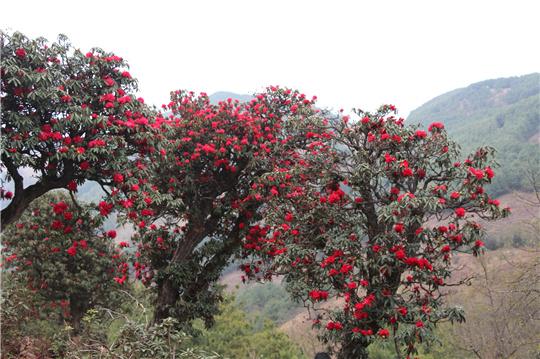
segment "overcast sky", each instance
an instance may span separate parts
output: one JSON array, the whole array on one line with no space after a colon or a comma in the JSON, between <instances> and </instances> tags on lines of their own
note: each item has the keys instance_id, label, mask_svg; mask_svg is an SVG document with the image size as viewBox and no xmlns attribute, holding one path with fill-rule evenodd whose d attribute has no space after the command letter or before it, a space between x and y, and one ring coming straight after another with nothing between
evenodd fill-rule
<instances>
[{"instance_id":1,"label":"overcast sky","mask_svg":"<svg viewBox=\"0 0 540 359\"><path fill-rule=\"evenodd\" d=\"M53 41L59 32L68 35L74 45L85 51L93 47L100 47L128 59L132 74L139 79L141 95L150 103L158 105L168 102L168 91L181 88L211 93L222 90L249 94L275 84L297 88L308 95L318 95L320 105L348 110L353 107L371 110L383 103L396 104L402 116L439 94L486 79L521 75L540 71L539 21L540 1L374 1L220 1L100 1L10 1L2 0L0 8L2 13L0 28L21 31L31 37L43 36Z\"/></svg>"}]
</instances>

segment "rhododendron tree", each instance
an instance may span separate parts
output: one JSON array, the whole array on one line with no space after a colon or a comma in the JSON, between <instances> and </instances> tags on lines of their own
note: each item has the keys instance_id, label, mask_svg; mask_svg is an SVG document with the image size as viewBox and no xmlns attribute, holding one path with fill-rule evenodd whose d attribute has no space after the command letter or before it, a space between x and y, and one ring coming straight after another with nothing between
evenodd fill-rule
<instances>
[{"instance_id":1,"label":"rhododendron tree","mask_svg":"<svg viewBox=\"0 0 540 359\"><path fill-rule=\"evenodd\" d=\"M109 212L113 203L124 211L126 219L134 224L137 232L133 239L137 247L134 269L137 277L155 288L157 295L154 320L158 322L167 317L174 316L185 323L196 317L204 318L207 323L212 322L221 295L214 285L222 270L239 250L243 239L252 233L269 198L279 197L291 183L308 183L308 179L317 175L313 170L327 160L326 152L330 136L324 129L324 119L314 107L314 99L308 99L297 91L273 87L246 103L228 100L213 106L205 94L196 97L192 92L179 91L172 93L171 102L165 106L171 115L156 120L161 126L161 133L148 140L147 156L139 158L136 166L124 177L118 179L111 201L102 203L103 212ZM304 189L299 185L289 190L301 195ZM293 165L299 170L292 174L289 168ZM292 177L299 178L293 182Z\"/></svg>"},{"instance_id":2,"label":"rhododendron tree","mask_svg":"<svg viewBox=\"0 0 540 359\"><path fill-rule=\"evenodd\" d=\"M2 181L0 199L10 201L1 213L2 229L17 220L28 205L35 199L53 189L66 188L73 191L86 180L94 180L106 185L112 182L112 176L128 162L128 157L137 152L139 143L145 139L150 112L141 99L135 99L136 83L127 70L128 64L120 57L96 48L85 54L71 46L66 37L60 35L57 43L49 43L43 38L29 39L20 33L1 33L1 93L2 102L1 125L1 141ZM34 175L36 182L25 186L23 173ZM12 182L15 191L8 190L8 182Z\"/></svg>"},{"instance_id":3,"label":"rhododendron tree","mask_svg":"<svg viewBox=\"0 0 540 359\"><path fill-rule=\"evenodd\" d=\"M125 280L128 268L122 255L111 240L100 230L103 219L90 205L75 205L66 193L49 192L31 204L16 224L8 228L3 234L2 250L3 258L3 270L8 271L22 284L35 294L35 302L43 304L38 308L33 308L37 317L57 315L69 322L76 332L79 330L82 317L87 310L97 305L110 307L115 305L115 288L120 288L119 282Z\"/></svg>"},{"instance_id":4,"label":"rhododendron tree","mask_svg":"<svg viewBox=\"0 0 540 359\"><path fill-rule=\"evenodd\" d=\"M294 187L284 187L278 198L269 198L263 215L265 220L251 236L243 239L246 258L257 258L244 266L248 275L262 277L281 273L295 299L302 300L318 314L313 324L322 330L322 338L338 351L338 358L366 358L368 345L376 340L394 340L398 358L415 353L415 344L430 339L430 333L438 322L445 320L460 321L465 317L458 309L445 307L443 299L444 286L458 284L458 279L452 279L452 257L458 252L478 254L482 251L482 229L478 219L496 219L507 215L510 210L500 208L499 202L488 195L483 187L493 179L493 149L480 147L474 154L460 160L459 146L449 139L441 122L432 124L427 131L407 125L393 115L394 106L383 106L375 113L357 112L358 118L355 122L347 116L341 116L330 123L327 131L332 132L337 165L332 168L320 163L322 175L309 186L304 186L302 195L294 195ZM282 174L291 174L299 169L292 163ZM258 275L253 272L254 266L260 269Z\"/></svg>"}]
</instances>

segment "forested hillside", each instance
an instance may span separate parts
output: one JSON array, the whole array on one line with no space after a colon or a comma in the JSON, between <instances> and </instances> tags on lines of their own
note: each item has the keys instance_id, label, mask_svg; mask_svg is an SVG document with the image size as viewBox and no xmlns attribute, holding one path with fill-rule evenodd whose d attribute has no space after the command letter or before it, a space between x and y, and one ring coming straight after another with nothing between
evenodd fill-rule
<instances>
[{"instance_id":1,"label":"forested hillside","mask_svg":"<svg viewBox=\"0 0 540 359\"><path fill-rule=\"evenodd\" d=\"M537 169L539 164L538 147L540 140L540 74L534 73L528 75L483 81L464 88L454 90L434 98L411 113L407 120L411 123L420 123L424 126L433 121L443 122L453 139L460 143L464 152L469 152L481 145L488 145L497 149L497 159L501 166L497 179L492 186L492 191L498 195L513 190L529 190L525 174L532 169Z\"/></svg>"}]
</instances>

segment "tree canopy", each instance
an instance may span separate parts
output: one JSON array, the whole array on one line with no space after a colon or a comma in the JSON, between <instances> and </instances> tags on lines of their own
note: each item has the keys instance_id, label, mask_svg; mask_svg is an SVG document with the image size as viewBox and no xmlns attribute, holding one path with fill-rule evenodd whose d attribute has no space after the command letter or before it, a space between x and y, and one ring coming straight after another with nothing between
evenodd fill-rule
<instances>
[{"instance_id":1,"label":"tree canopy","mask_svg":"<svg viewBox=\"0 0 540 359\"><path fill-rule=\"evenodd\" d=\"M158 118L155 122L161 124L159 132L147 145L151 149L124 178L118 178L111 202L101 202L105 215L114 203L136 227L138 232L134 239L137 244L137 259L134 265L137 277L149 285L155 282L158 293L155 316L157 321L172 315L188 320L199 315L211 322L219 294L212 288L221 271L238 251L243 238L253 225L262 220L261 211L269 197L277 197L282 190L277 182L292 164L298 164L302 170L295 175L305 179L316 174L311 171L313 161L326 161L320 148L330 135L320 131L324 120L313 106L315 99L308 99L297 91L273 87L246 103L229 100L213 105L204 93L197 97L193 93L181 91L173 92L168 108L172 112L167 118ZM259 186L263 178L276 178L276 185Z\"/></svg>"},{"instance_id":2,"label":"tree canopy","mask_svg":"<svg viewBox=\"0 0 540 359\"><path fill-rule=\"evenodd\" d=\"M5 176L0 197L10 202L2 211L2 229L17 220L32 201L53 189L64 188L74 191L86 180L95 180L104 185L112 183L114 174L127 164L129 157L138 152L138 144L145 139L152 112L135 95L137 84L128 71L128 64L120 57L97 48L85 53L73 47L65 36L59 36L57 43L49 43L43 38L29 39L20 33L9 34L1 32L1 77L2 85L1 150L2 170ZM23 172L32 174L36 182L25 187ZM8 181L13 181L14 192L5 188Z\"/></svg>"},{"instance_id":3,"label":"tree canopy","mask_svg":"<svg viewBox=\"0 0 540 359\"><path fill-rule=\"evenodd\" d=\"M11 272L11 276L34 293L36 304L43 307L32 308L40 316L50 316L57 313L78 332L81 319L86 311L98 305L114 306L118 304L115 298L114 290L120 287L119 280L129 269L122 264L125 260L109 236L100 230L103 219L91 205L77 205L64 192L50 192L32 203L16 225L10 227L4 232L3 241L4 269Z\"/></svg>"},{"instance_id":4,"label":"tree canopy","mask_svg":"<svg viewBox=\"0 0 540 359\"><path fill-rule=\"evenodd\" d=\"M375 113L357 112L359 121L350 121L349 116L342 116L329 124L338 162L332 169L325 168L324 163L319 163L321 176L309 186L304 186L301 195L295 195L296 186L285 186L283 195L268 202L265 211L265 222L252 227L251 236L246 236L243 247L248 258L258 258L244 268L248 276L283 274L288 288L296 299L308 302L319 314L313 324L324 329L323 339L339 345L339 358L367 357L367 346L377 338L393 337L398 347L403 346L407 355L414 353L416 343L426 340L437 322L442 320L461 321L464 315L459 310L445 307L441 292L451 275L451 259L454 252L470 252L477 256L483 247L481 226L477 222L478 218L495 219L508 215L509 210L500 208L498 201L491 198L484 188L494 178L492 148L480 148L464 159L460 158L457 144L449 140L441 123L432 123L427 131L406 125L392 114L393 106L383 106ZM332 310L319 304L333 299L340 303L340 309ZM296 168L293 164L284 174L293 173ZM261 257L266 265L259 265Z\"/></svg>"}]
</instances>

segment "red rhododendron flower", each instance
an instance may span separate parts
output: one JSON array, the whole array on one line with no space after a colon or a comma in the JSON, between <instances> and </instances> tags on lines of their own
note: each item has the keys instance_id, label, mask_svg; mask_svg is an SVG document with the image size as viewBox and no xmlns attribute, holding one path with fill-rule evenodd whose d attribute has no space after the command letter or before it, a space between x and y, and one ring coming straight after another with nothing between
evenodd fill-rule
<instances>
[{"instance_id":1,"label":"red rhododendron flower","mask_svg":"<svg viewBox=\"0 0 540 359\"><path fill-rule=\"evenodd\" d=\"M439 226L438 229L439 232L444 233L448 232L448 227L446 226Z\"/></svg>"},{"instance_id":2,"label":"red rhododendron flower","mask_svg":"<svg viewBox=\"0 0 540 359\"><path fill-rule=\"evenodd\" d=\"M385 153L385 162L387 163L391 163L396 161L396 157L393 156L388 153Z\"/></svg>"},{"instance_id":3,"label":"red rhododendron flower","mask_svg":"<svg viewBox=\"0 0 540 359\"><path fill-rule=\"evenodd\" d=\"M141 211L141 215L144 216L152 216L154 213L155 212L151 209L144 209Z\"/></svg>"},{"instance_id":4,"label":"red rhododendron flower","mask_svg":"<svg viewBox=\"0 0 540 359\"><path fill-rule=\"evenodd\" d=\"M127 277L128 276L124 275L121 277L114 277L114 281L118 283L118 284L122 284L126 281Z\"/></svg>"},{"instance_id":5,"label":"red rhododendron flower","mask_svg":"<svg viewBox=\"0 0 540 359\"><path fill-rule=\"evenodd\" d=\"M104 201L101 201L98 206L100 211L100 214L104 216L106 216L110 214L114 205L112 204L110 204Z\"/></svg>"},{"instance_id":6,"label":"red rhododendron flower","mask_svg":"<svg viewBox=\"0 0 540 359\"><path fill-rule=\"evenodd\" d=\"M65 202L61 201L62 202L55 203L53 206L53 212L56 214L62 214L66 209L67 211L68 206Z\"/></svg>"},{"instance_id":7,"label":"red rhododendron flower","mask_svg":"<svg viewBox=\"0 0 540 359\"><path fill-rule=\"evenodd\" d=\"M398 233L403 233L404 229L404 225L402 223L398 223L394 225L394 231L396 231Z\"/></svg>"},{"instance_id":8,"label":"red rhododendron flower","mask_svg":"<svg viewBox=\"0 0 540 359\"><path fill-rule=\"evenodd\" d=\"M350 282L348 283L347 284L347 288L352 290L357 288L358 286L356 282Z\"/></svg>"},{"instance_id":9,"label":"red rhododendron flower","mask_svg":"<svg viewBox=\"0 0 540 359\"><path fill-rule=\"evenodd\" d=\"M327 291L319 290L313 290L309 292L309 294L310 298L315 301L326 300L328 299L328 293Z\"/></svg>"},{"instance_id":10,"label":"red rhododendron flower","mask_svg":"<svg viewBox=\"0 0 540 359\"><path fill-rule=\"evenodd\" d=\"M365 330L360 330L360 333L364 336L369 336L373 335L373 330L369 329Z\"/></svg>"},{"instance_id":11,"label":"red rhododendron flower","mask_svg":"<svg viewBox=\"0 0 540 359\"><path fill-rule=\"evenodd\" d=\"M68 95L63 95L65 96L61 96L61 101L65 103L71 102L72 98L72 97Z\"/></svg>"},{"instance_id":12,"label":"red rhododendron flower","mask_svg":"<svg viewBox=\"0 0 540 359\"><path fill-rule=\"evenodd\" d=\"M79 168L84 171L88 170L90 167L90 163L88 161L84 161L80 163Z\"/></svg>"},{"instance_id":13,"label":"red rhododendron flower","mask_svg":"<svg viewBox=\"0 0 540 359\"><path fill-rule=\"evenodd\" d=\"M73 192L76 192L77 190L77 185L76 181L72 180L73 181L70 181L66 187L69 190Z\"/></svg>"},{"instance_id":14,"label":"red rhododendron flower","mask_svg":"<svg viewBox=\"0 0 540 359\"><path fill-rule=\"evenodd\" d=\"M114 85L115 83L115 81L110 77L106 77L105 79L104 77L104 82L106 85L110 87Z\"/></svg>"},{"instance_id":15,"label":"red rhododendron flower","mask_svg":"<svg viewBox=\"0 0 540 359\"><path fill-rule=\"evenodd\" d=\"M484 175L484 172L481 170L480 170L470 167L469 170L469 172L473 175L479 180L483 179Z\"/></svg>"},{"instance_id":16,"label":"red rhododendron flower","mask_svg":"<svg viewBox=\"0 0 540 359\"><path fill-rule=\"evenodd\" d=\"M15 52L16 56L22 59L26 57L27 54L24 48L18 48Z\"/></svg>"},{"instance_id":17,"label":"red rhododendron flower","mask_svg":"<svg viewBox=\"0 0 540 359\"><path fill-rule=\"evenodd\" d=\"M455 200L456 198L457 200L460 196L460 193L458 192L452 192L450 196L451 198Z\"/></svg>"},{"instance_id":18,"label":"red rhododendron flower","mask_svg":"<svg viewBox=\"0 0 540 359\"><path fill-rule=\"evenodd\" d=\"M124 181L124 177L123 175L119 173L115 173L113 176L113 181L116 183L122 183Z\"/></svg>"},{"instance_id":19,"label":"red rhododendron flower","mask_svg":"<svg viewBox=\"0 0 540 359\"><path fill-rule=\"evenodd\" d=\"M343 329L343 325L339 322L335 322L332 321L328 322L326 327L328 331L329 330L341 330Z\"/></svg>"},{"instance_id":20,"label":"red rhododendron flower","mask_svg":"<svg viewBox=\"0 0 540 359\"><path fill-rule=\"evenodd\" d=\"M455 209L455 213L457 217L461 218L465 216L466 212L466 210L465 209L460 207L460 208Z\"/></svg>"},{"instance_id":21,"label":"red rhododendron flower","mask_svg":"<svg viewBox=\"0 0 540 359\"><path fill-rule=\"evenodd\" d=\"M398 260L402 260L406 258L406 256L405 252L401 249L397 251L396 250L395 255Z\"/></svg>"},{"instance_id":22,"label":"red rhododendron flower","mask_svg":"<svg viewBox=\"0 0 540 359\"><path fill-rule=\"evenodd\" d=\"M413 173L412 169L408 168L404 168L402 171L402 176L407 177L409 177L413 175Z\"/></svg>"},{"instance_id":23,"label":"red rhododendron flower","mask_svg":"<svg viewBox=\"0 0 540 359\"><path fill-rule=\"evenodd\" d=\"M54 230L58 230L63 228L64 227L63 223L59 220L54 220L52 223L51 228Z\"/></svg>"},{"instance_id":24,"label":"red rhododendron flower","mask_svg":"<svg viewBox=\"0 0 540 359\"><path fill-rule=\"evenodd\" d=\"M73 246L66 250L66 252L71 256L75 256L77 252L77 248L74 246Z\"/></svg>"},{"instance_id":25,"label":"red rhododendron flower","mask_svg":"<svg viewBox=\"0 0 540 359\"><path fill-rule=\"evenodd\" d=\"M428 131L432 132L435 129L444 129L444 124L439 122L433 122L435 123L431 123L428 127Z\"/></svg>"}]
</instances>

